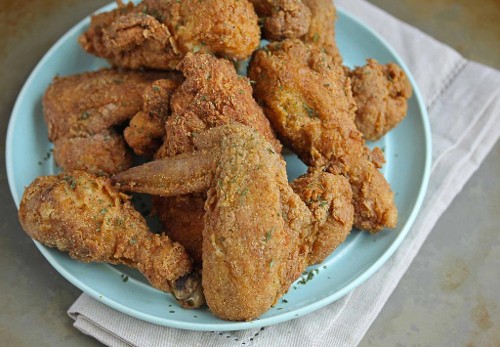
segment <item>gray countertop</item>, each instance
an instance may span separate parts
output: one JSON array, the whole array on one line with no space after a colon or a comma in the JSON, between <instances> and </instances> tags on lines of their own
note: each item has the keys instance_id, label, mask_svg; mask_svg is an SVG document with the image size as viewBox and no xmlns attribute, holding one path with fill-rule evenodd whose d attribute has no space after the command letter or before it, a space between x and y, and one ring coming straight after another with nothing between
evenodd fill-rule
<instances>
[{"instance_id":1,"label":"gray countertop","mask_svg":"<svg viewBox=\"0 0 500 347\"><path fill-rule=\"evenodd\" d=\"M362 341L361 346L403 346L407 345L428 346L500 346L500 184L498 179L500 172L500 143L497 143L484 162L441 218L400 283ZM20 227L17 218L17 212L8 188L4 157L0 162L0 192L4 205L0 212L0 294L0 346L98 346L98 342L74 329L66 311L81 292L57 273L38 251ZM48 0L28 1L0 0L0 78L2 82L0 96L0 152L4 155L7 125L16 96L33 67L55 40L79 20L109 1ZM371 0L378 6L455 48L467 58L500 68L500 2L496 0L467 1L451 0L426 1L418 0Z\"/></svg>"}]
</instances>

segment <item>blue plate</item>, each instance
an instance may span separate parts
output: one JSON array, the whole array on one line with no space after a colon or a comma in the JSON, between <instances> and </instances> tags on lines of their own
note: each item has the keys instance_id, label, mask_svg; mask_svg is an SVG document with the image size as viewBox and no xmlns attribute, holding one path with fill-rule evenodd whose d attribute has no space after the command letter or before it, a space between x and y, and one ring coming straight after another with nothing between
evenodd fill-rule
<instances>
[{"instance_id":1,"label":"blue plate","mask_svg":"<svg viewBox=\"0 0 500 347\"><path fill-rule=\"evenodd\" d=\"M387 162L383 171L394 191L399 212L399 223L396 229L383 231L375 235L353 231L346 241L322 264L308 269L310 275L296 281L282 301L256 320L248 322L228 322L214 317L208 309L194 310L182 310L170 295L152 288L139 273L123 267L117 267L104 264L85 264L72 260L65 254L35 242L36 246L59 273L76 286L89 295L112 308L139 319L161 325L191 330L236 330L265 326L293 319L318 309L342 297L371 276L395 251L407 233L415 219L421 205L429 179L431 156L431 138L429 124L422 98L414 81L400 57L375 33L340 9L337 27L337 41L346 64L350 66L363 65L366 58L372 57L384 63L393 61L401 65L410 78L415 93L409 101L408 116L398 127L376 144L384 150ZM90 25L87 17L70 30L49 50L30 75L19 95L10 120L6 144L6 162L10 189L17 206L20 201L24 188L38 176L54 174L57 170L51 156L51 145L47 138L47 129L43 119L41 100L46 88L56 75L69 75L97 69L106 65L105 61L84 53L77 43L77 38ZM291 179L304 171L304 165L292 155L287 155L288 170ZM130 279L125 282L121 279L124 272ZM109 10L115 5L109 5L101 10Z\"/></svg>"}]
</instances>

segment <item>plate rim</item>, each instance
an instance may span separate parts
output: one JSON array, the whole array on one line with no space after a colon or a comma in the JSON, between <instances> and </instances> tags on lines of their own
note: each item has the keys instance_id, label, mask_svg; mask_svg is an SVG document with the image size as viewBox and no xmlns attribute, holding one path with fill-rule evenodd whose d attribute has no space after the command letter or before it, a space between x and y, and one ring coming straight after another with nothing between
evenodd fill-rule
<instances>
[{"instance_id":1,"label":"plate rim","mask_svg":"<svg viewBox=\"0 0 500 347\"><path fill-rule=\"evenodd\" d=\"M425 160L422 179L417 196L413 203L410 214L399 234L377 260L353 280L330 295L313 303L283 314L247 322L231 322L214 324L179 321L157 317L147 313L137 311L100 294L77 278L56 261L48 249L37 241L33 240L36 246L51 265L57 271L68 281L88 295L110 307L118 311L141 320L156 324L175 328L199 331L231 331L262 327L277 324L303 316L327 305L343 297L368 279L391 257L404 239L413 225L424 200L430 179L432 156L432 143L430 123L422 95L414 78L404 61L390 44L386 42L384 38L368 26L346 11L341 6L337 6L337 11L377 39L389 52L406 73L410 81L420 114L419 117L422 123L424 132ZM116 5L112 3L100 8L76 23L59 38L44 55L31 72L18 95L10 117L7 131L5 152L7 176L10 192L18 209L20 198L15 188L14 181L12 144L14 137L14 125L17 121L17 117L12 117L20 112L21 102L24 98L28 88L44 64L63 43L83 26L90 23L90 15L111 9Z\"/></svg>"}]
</instances>

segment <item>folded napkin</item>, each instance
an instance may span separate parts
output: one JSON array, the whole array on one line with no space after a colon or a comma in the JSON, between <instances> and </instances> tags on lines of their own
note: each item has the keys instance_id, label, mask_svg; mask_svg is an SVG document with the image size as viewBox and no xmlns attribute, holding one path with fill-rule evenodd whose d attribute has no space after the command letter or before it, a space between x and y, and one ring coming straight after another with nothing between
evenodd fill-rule
<instances>
[{"instance_id":1,"label":"folded napkin","mask_svg":"<svg viewBox=\"0 0 500 347\"><path fill-rule=\"evenodd\" d=\"M433 166L427 195L419 215L408 235L395 253L370 279L346 296L322 309L301 318L265 328L232 332L196 332L163 327L144 322L115 311L84 294L72 305L68 312L75 321L74 327L110 346L334 346L354 346L359 343L405 272L438 219L480 164L500 136L500 71L463 59L457 52L362 0L337 0L336 4L366 23L383 37L400 54L415 78L425 100L431 122L433 145Z\"/></svg>"}]
</instances>

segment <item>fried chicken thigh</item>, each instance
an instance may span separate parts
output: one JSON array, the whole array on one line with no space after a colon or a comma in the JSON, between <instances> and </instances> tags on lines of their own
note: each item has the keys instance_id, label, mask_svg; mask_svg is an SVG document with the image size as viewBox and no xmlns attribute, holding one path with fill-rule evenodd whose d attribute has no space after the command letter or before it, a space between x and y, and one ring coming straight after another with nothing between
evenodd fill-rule
<instances>
[{"instance_id":1,"label":"fried chicken thigh","mask_svg":"<svg viewBox=\"0 0 500 347\"><path fill-rule=\"evenodd\" d=\"M187 52L204 52L239 60L247 58L258 46L260 38L258 19L251 4L246 0L201 0L144 0L135 7L131 4L123 5L120 1L118 9L93 16L89 29L79 39L81 46L88 52L107 59L114 65L134 69L144 68L165 69L175 69Z\"/></svg>"},{"instance_id":2,"label":"fried chicken thigh","mask_svg":"<svg viewBox=\"0 0 500 347\"><path fill-rule=\"evenodd\" d=\"M99 177L79 170L54 176L39 177L26 188L19 209L19 219L24 230L34 239L49 247L54 247L69 254L74 259L85 262L104 262L114 264L123 264L137 269L144 274L154 287L173 294L183 307L200 307L204 302L199 275L193 270L189 256L181 245L171 241L166 235L158 235L150 232L142 215L134 209L126 195L117 191L106 177Z\"/></svg>"},{"instance_id":3,"label":"fried chicken thigh","mask_svg":"<svg viewBox=\"0 0 500 347\"><path fill-rule=\"evenodd\" d=\"M254 54L249 70L249 77L255 81L254 94L258 100L262 102L266 114L283 143L291 147L306 164L334 173L341 174L348 178L353 192L353 202L355 210L355 226L361 229L376 232L387 227L395 227L397 220L397 211L394 201L394 195L389 185L383 176L377 169L383 156L380 150L370 152L354 122L355 114L355 105L349 81L340 65L335 64L330 56L297 40L288 40L281 43L273 43Z\"/></svg>"},{"instance_id":4,"label":"fried chicken thigh","mask_svg":"<svg viewBox=\"0 0 500 347\"><path fill-rule=\"evenodd\" d=\"M358 67L347 73L351 80L353 96L357 106L355 122L357 127L363 134L365 139L374 141L379 139L396 126L403 120L407 112L407 100L412 96L412 90L411 85L406 75L402 69L395 64L391 63L384 65L380 64L374 59L368 59L367 64L361 67Z\"/></svg>"},{"instance_id":5,"label":"fried chicken thigh","mask_svg":"<svg viewBox=\"0 0 500 347\"><path fill-rule=\"evenodd\" d=\"M170 77L175 78L173 73L120 71L115 69L102 69L97 71L64 77L56 77L46 91L43 100L44 117L48 127L48 133L50 141L54 142L54 155L56 163L64 170L68 171L79 169L101 174L110 174L118 172L130 167L132 159L130 154L125 145L123 138L113 127L127 121L139 111L143 105L142 94L145 88L150 85L156 80Z\"/></svg>"},{"instance_id":6,"label":"fried chicken thigh","mask_svg":"<svg viewBox=\"0 0 500 347\"><path fill-rule=\"evenodd\" d=\"M207 191L203 235L203 265L202 276L203 290L209 307L215 315L228 320L247 320L255 318L269 309L288 289L291 283L303 272L307 265L321 261L343 241L351 229L353 220L352 195L348 181L344 177L324 172L312 172L297 181L292 188L288 183L284 161L267 140L254 130L237 123L233 123L202 132L194 139L195 151L151 162L133 168L112 177L122 189L166 196ZM307 205L300 198L308 199Z\"/></svg>"}]
</instances>

